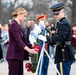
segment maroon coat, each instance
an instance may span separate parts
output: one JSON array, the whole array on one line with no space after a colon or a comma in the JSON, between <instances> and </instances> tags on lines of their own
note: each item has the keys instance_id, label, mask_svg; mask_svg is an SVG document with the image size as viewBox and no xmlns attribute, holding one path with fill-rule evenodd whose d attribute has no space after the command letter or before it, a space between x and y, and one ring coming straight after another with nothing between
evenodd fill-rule
<instances>
[{"instance_id":1,"label":"maroon coat","mask_svg":"<svg viewBox=\"0 0 76 75\"><path fill-rule=\"evenodd\" d=\"M25 49L24 51L24 47L27 45L29 47L31 47L31 44L27 42L27 41L25 37L23 29L19 26L21 25L17 25L19 24L14 20L11 24L9 28L9 37L10 41L9 39L9 45L6 58L7 60L10 59L15 59L23 61L24 59L28 59L28 53Z\"/></svg>"},{"instance_id":2,"label":"maroon coat","mask_svg":"<svg viewBox=\"0 0 76 75\"><path fill-rule=\"evenodd\" d=\"M76 38L75 38L71 36L71 42L72 46L75 46L76 48ZM72 34L73 36L73 31Z\"/></svg>"}]
</instances>

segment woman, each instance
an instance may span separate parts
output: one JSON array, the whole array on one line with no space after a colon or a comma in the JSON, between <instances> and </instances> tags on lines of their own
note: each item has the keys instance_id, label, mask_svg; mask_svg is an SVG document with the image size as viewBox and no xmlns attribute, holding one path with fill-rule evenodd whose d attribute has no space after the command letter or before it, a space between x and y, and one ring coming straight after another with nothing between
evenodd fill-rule
<instances>
[{"instance_id":1,"label":"woman","mask_svg":"<svg viewBox=\"0 0 76 75\"><path fill-rule=\"evenodd\" d=\"M56 46L55 43L51 43L53 44L49 45L49 49L50 55L52 59L55 57L55 50ZM50 29L52 34L52 36L56 33L55 24L53 21L50 25Z\"/></svg>"},{"instance_id":2,"label":"woman","mask_svg":"<svg viewBox=\"0 0 76 75\"><path fill-rule=\"evenodd\" d=\"M9 30L9 45L6 58L8 62L9 68L9 75L23 75L23 61L24 59L28 59L28 54L27 56L28 53L27 52L33 53L36 54L37 52L33 49L30 48L32 47L31 44L28 43L25 37L23 29L20 27L20 24L22 21L23 23L27 15L27 11L25 9L21 7L18 8L12 13L13 18L14 17L15 18L10 25Z\"/></svg>"}]
</instances>

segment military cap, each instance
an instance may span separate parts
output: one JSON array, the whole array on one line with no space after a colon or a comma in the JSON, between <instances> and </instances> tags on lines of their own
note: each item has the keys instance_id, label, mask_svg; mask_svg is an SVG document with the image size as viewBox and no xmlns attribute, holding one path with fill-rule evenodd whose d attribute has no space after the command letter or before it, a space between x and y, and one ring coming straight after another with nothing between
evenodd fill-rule
<instances>
[{"instance_id":1,"label":"military cap","mask_svg":"<svg viewBox=\"0 0 76 75\"><path fill-rule=\"evenodd\" d=\"M64 8L64 4L63 3L60 3L56 4L49 8L52 9L54 15L55 15L59 14L60 10Z\"/></svg>"},{"instance_id":2,"label":"military cap","mask_svg":"<svg viewBox=\"0 0 76 75\"><path fill-rule=\"evenodd\" d=\"M48 18L48 16L46 15L40 15L39 17L38 15L37 21L43 20Z\"/></svg>"}]
</instances>

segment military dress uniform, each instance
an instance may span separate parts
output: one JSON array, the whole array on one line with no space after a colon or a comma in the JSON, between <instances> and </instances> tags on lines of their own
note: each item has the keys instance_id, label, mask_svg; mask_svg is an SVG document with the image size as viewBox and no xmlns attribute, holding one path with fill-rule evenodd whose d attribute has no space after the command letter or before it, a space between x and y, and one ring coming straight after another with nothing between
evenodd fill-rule
<instances>
[{"instance_id":1,"label":"military dress uniform","mask_svg":"<svg viewBox=\"0 0 76 75\"><path fill-rule=\"evenodd\" d=\"M57 63L57 68L61 74L62 75L70 75L70 71L71 65L75 60L73 50L71 44L71 27L65 17L61 18L57 23L56 30L56 32L52 37L48 36L47 35L47 40L49 44L54 43L56 43L57 46L56 46L55 61L56 65ZM53 14L58 14L61 9L63 9L63 3L58 3L60 4L57 4L51 7L52 11L53 9ZM61 62L61 66L60 64ZM61 72L62 70L62 74Z\"/></svg>"},{"instance_id":2,"label":"military dress uniform","mask_svg":"<svg viewBox=\"0 0 76 75\"><path fill-rule=\"evenodd\" d=\"M43 66L41 68L41 72L39 68L39 75L47 75L49 63L49 59L45 53L44 54L44 55L42 59L41 58L42 65L39 66ZM47 18L47 15L40 15L37 19L38 22L39 20L39 25L41 28L42 29L41 34L45 35L46 29L45 31L45 27L42 26L46 26L41 24L44 24L40 22L44 21L45 22ZM40 40L39 46L40 45L42 51L43 44L43 41ZM40 52L41 54L41 51Z\"/></svg>"}]
</instances>

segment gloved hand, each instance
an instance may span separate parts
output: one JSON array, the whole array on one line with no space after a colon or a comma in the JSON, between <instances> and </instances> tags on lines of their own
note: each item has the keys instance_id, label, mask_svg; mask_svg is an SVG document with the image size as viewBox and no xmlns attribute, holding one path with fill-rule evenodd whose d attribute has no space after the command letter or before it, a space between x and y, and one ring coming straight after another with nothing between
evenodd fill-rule
<instances>
[{"instance_id":1,"label":"gloved hand","mask_svg":"<svg viewBox=\"0 0 76 75\"><path fill-rule=\"evenodd\" d=\"M52 38L50 36L46 36L47 41L48 45L51 45L52 47L57 44L55 43L57 42L52 42Z\"/></svg>"},{"instance_id":2,"label":"gloved hand","mask_svg":"<svg viewBox=\"0 0 76 75\"><path fill-rule=\"evenodd\" d=\"M45 36L41 35L38 35L38 39L44 41L44 42L47 41Z\"/></svg>"}]
</instances>

